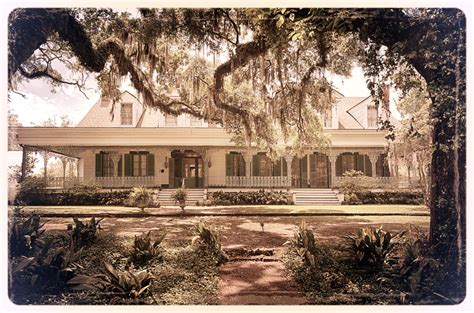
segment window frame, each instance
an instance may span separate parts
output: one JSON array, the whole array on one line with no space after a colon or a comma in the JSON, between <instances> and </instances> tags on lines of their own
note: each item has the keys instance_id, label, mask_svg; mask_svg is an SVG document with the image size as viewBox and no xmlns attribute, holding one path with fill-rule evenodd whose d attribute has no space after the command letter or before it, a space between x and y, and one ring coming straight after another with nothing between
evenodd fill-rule
<instances>
[{"instance_id":1,"label":"window frame","mask_svg":"<svg viewBox=\"0 0 474 313\"><path fill-rule=\"evenodd\" d=\"M121 103L121 110L120 114L121 118L121 125L126 126L132 126L133 124L133 103L129 102L124 102L126 103ZM128 107L130 108L130 112L125 112L124 108L126 107Z\"/></svg>"}]
</instances>

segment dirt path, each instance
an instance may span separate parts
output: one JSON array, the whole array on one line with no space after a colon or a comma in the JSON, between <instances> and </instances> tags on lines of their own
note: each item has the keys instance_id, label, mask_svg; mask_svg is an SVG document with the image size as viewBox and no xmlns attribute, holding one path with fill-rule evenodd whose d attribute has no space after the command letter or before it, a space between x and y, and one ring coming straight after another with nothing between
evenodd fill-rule
<instances>
[{"instance_id":1,"label":"dirt path","mask_svg":"<svg viewBox=\"0 0 474 313\"><path fill-rule=\"evenodd\" d=\"M305 294L299 290L297 285L291 278L286 271L284 266L277 256L269 256L256 253L256 255L244 257L238 256L231 257L231 261L226 263L220 267L219 274L219 300L221 304L228 305L298 305L307 303Z\"/></svg>"}]
</instances>

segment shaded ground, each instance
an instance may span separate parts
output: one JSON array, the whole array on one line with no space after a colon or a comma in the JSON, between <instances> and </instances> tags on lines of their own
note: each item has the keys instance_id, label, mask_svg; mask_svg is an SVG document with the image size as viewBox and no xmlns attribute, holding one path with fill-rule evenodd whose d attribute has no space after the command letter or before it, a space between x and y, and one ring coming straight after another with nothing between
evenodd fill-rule
<instances>
[{"instance_id":1,"label":"shaded ground","mask_svg":"<svg viewBox=\"0 0 474 313\"><path fill-rule=\"evenodd\" d=\"M384 229L393 232L397 232L408 229L411 225L417 226L422 232L427 232L429 225L429 216L313 216L309 217L283 216L270 217L266 216L207 216L203 217L189 216L162 217L156 216L140 216L128 218L104 218L100 224L102 232L110 232L130 240L136 235L149 231L164 231L168 233L163 243L165 247L180 246L189 243L193 236L193 227L201 220L218 228L222 236L222 246L225 250L246 249L270 249L274 252L270 259L266 258L265 262L259 261L254 258L245 260L236 258L221 266L219 270L218 296L220 304L303 304L308 303L308 299L295 282L286 271L285 267L281 261L284 243L292 237L299 224L304 220L312 227L317 241L321 243L326 242L330 244L341 241L341 237L354 234L361 227L376 226L383 225ZM44 228L51 230L65 230L68 224L72 223L72 218L47 218L48 222ZM391 210L396 209L401 211L426 210L421 206L390 206ZM336 207L341 210L361 210L365 207L342 207ZM306 210L326 210L326 207L307 207ZM383 208L371 206L364 210L383 210ZM239 208L243 210L254 210L259 208ZM119 208L102 208L106 210L119 210ZM62 210L72 210L70 207ZM310 303L315 303L312 297ZM203 210L193 208L189 210ZM331 206L328 210L334 210ZM138 210L132 208L128 210Z\"/></svg>"}]
</instances>

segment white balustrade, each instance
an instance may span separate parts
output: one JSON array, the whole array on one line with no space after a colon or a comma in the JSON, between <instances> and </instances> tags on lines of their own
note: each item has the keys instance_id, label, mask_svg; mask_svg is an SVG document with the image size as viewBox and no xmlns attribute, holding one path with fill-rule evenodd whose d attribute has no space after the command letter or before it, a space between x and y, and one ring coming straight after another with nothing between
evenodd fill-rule
<instances>
[{"instance_id":1,"label":"white balustrade","mask_svg":"<svg viewBox=\"0 0 474 313\"><path fill-rule=\"evenodd\" d=\"M254 176L250 177L242 176L226 176L225 183L226 187L269 187L267 188L274 187L288 187L289 183L288 177L284 176Z\"/></svg>"},{"instance_id":2,"label":"white balustrade","mask_svg":"<svg viewBox=\"0 0 474 313\"><path fill-rule=\"evenodd\" d=\"M155 177L152 176L148 177L97 177L89 179L85 182L83 178L55 177L47 177L47 188L61 188L66 189L76 185L85 183L93 185L97 185L104 188L127 188L140 186L149 187L153 187L156 185L155 181Z\"/></svg>"}]
</instances>

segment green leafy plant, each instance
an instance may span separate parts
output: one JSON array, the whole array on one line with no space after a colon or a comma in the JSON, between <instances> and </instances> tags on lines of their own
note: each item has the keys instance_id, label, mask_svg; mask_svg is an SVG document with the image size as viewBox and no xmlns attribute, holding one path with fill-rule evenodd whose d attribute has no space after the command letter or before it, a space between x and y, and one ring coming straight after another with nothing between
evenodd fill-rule
<instances>
[{"instance_id":1,"label":"green leafy plant","mask_svg":"<svg viewBox=\"0 0 474 313\"><path fill-rule=\"evenodd\" d=\"M88 222L84 223L77 218L73 216L74 226L71 233L71 237L76 247L81 247L87 245L91 243L96 239L97 235L97 229L100 223L103 219L96 220L94 216Z\"/></svg>"},{"instance_id":2,"label":"green leafy plant","mask_svg":"<svg viewBox=\"0 0 474 313\"><path fill-rule=\"evenodd\" d=\"M128 202L133 205L140 208L143 213L145 208L149 206L153 201L153 196L151 191L150 190L140 186L141 187L134 187L131 192L128 199Z\"/></svg>"},{"instance_id":3,"label":"green leafy plant","mask_svg":"<svg viewBox=\"0 0 474 313\"><path fill-rule=\"evenodd\" d=\"M399 234L392 234L383 230L381 225L379 228L363 228L358 230L356 236L346 237L350 240L353 251L359 263L363 265L369 265L382 266L386 260L386 256L392 251L396 243L394 239L403 236L403 233Z\"/></svg>"},{"instance_id":4,"label":"green leafy plant","mask_svg":"<svg viewBox=\"0 0 474 313\"><path fill-rule=\"evenodd\" d=\"M99 274L93 276L81 275L76 276L68 282L72 289L79 290L99 290L110 294L114 296L113 302L120 298L130 299L135 301L144 296L150 294L149 289L152 283L155 278L152 274L145 270L141 271L135 271L131 269L123 271L115 269L111 264L104 262L105 275Z\"/></svg>"},{"instance_id":5,"label":"green leafy plant","mask_svg":"<svg viewBox=\"0 0 474 313\"><path fill-rule=\"evenodd\" d=\"M220 234L218 230L202 221L195 225L194 231L196 235L192 239L192 245L198 248L199 250L204 251L216 257L219 264L229 259L221 248L220 239Z\"/></svg>"},{"instance_id":6,"label":"green leafy plant","mask_svg":"<svg viewBox=\"0 0 474 313\"><path fill-rule=\"evenodd\" d=\"M80 258L83 250L75 251L74 242L71 240L68 247L52 248L53 243L50 239L35 256L29 257L20 256L19 260L15 260L12 270L12 274L15 278L19 276L27 279L30 286L49 292L58 292L67 287L68 281L74 277L77 269L82 267L77 262Z\"/></svg>"},{"instance_id":7,"label":"green leafy plant","mask_svg":"<svg viewBox=\"0 0 474 313\"><path fill-rule=\"evenodd\" d=\"M171 195L172 199L179 203L179 205L184 212L185 204L186 206L187 193L185 189L183 188L179 188Z\"/></svg>"},{"instance_id":8,"label":"green leafy plant","mask_svg":"<svg viewBox=\"0 0 474 313\"><path fill-rule=\"evenodd\" d=\"M314 234L312 230L304 220L302 222L295 233L293 238L285 243L285 245L288 245L297 252L297 253L303 260L305 265L310 266L315 266L316 262L317 248L315 239Z\"/></svg>"},{"instance_id":9,"label":"green leafy plant","mask_svg":"<svg viewBox=\"0 0 474 313\"><path fill-rule=\"evenodd\" d=\"M160 257L161 252L160 249L160 245L164 239L166 235L166 233L161 234L154 242L151 238L151 230L145 234L140 236L135 236L133 247L133 250L131 256L131 261L135 264L144 264L149 261Z\"/></svg>"},{"instance_id":10,"label":"green leafy plant","mask_svg":"<svg viewBox=\"0 0 474 313\"><path fill-rule=\"evenodd\" d=\"M31 216L25 219L20 217L16 216L12 219L9 235L9 239L10 253L12 257L24 255L25 256L29 255L37 243L38 238L44 233L43 227L46 223L41 223L40 216L36 214L32 214Z\"/></svg>"}]
</instances>

